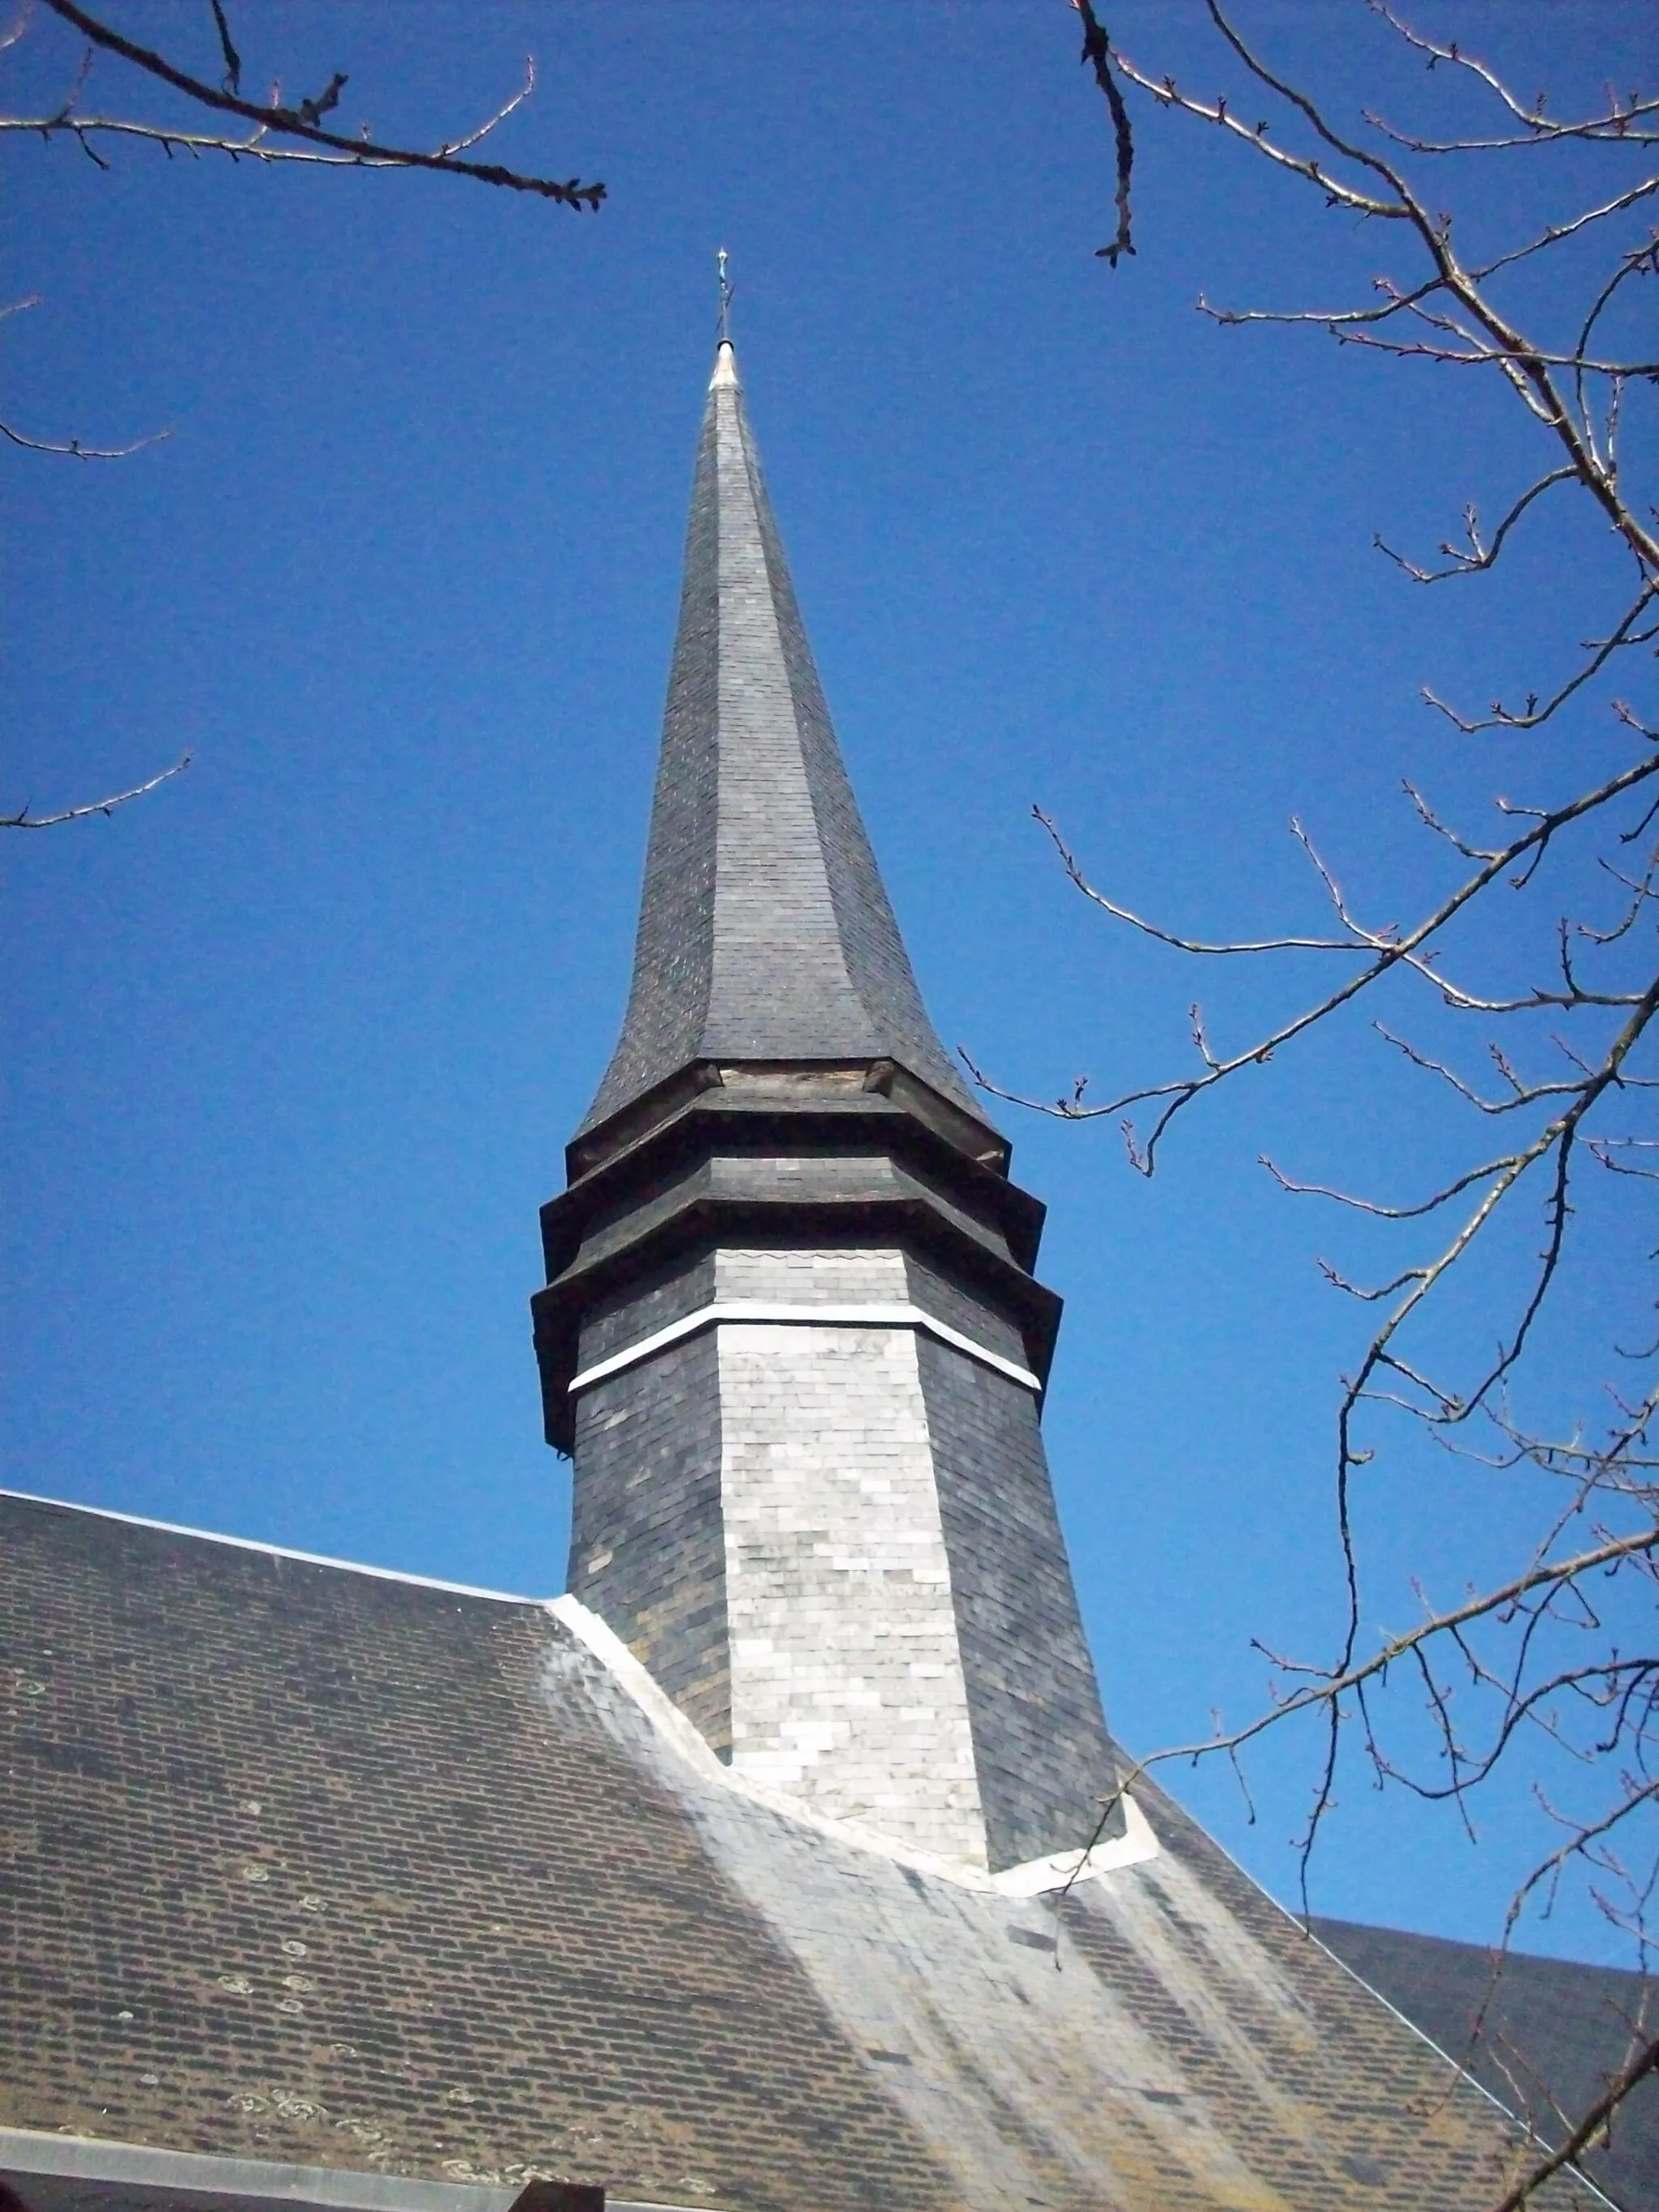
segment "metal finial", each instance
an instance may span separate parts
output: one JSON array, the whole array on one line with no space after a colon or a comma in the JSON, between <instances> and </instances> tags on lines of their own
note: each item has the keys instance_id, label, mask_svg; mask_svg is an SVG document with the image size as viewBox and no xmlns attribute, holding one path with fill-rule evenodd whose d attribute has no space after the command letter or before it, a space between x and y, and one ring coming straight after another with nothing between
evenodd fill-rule
<instances>
[{"instance_id":1,"label":"metal finial","mask_svg":"<svg viewBox=\"0 0 1659 2212\"><path fill-rule=\"evenodd\" d=\"M717 277L719 295L719 311L717 330L718 342L723 343L730 342L730 313L733 289L727 277L727 251L723 247L717 251Z\"/></svg>"}]
</instances>

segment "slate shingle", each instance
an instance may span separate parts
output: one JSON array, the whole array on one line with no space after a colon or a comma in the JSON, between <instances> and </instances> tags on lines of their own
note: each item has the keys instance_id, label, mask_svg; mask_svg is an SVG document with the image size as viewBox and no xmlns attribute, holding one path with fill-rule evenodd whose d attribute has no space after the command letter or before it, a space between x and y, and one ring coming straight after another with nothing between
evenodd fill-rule
<instances>
[{"instance_id":1,"label":"slate shingle","mask_svg":"<svg viewBox=\"0 0 1659 2212\"><path fill-rule=\"evenodd\" d=\"M617 2197L757 2212L1478 2212L1514 2149L1494 2109L1255 1887L1158 1792L1146 1798L1164 1855L1076 1887L1058 1921L1053 1899L975 1893L854 1846L707 1778L682 1760L566 1626L538 1603L428 1586L37 1501L0 1496L0 1839L6 1853L0 1942L0 2124L187 2151L447 2179L519 2179L527 2167L608 2185ZM1576 2201L1565 2184L1540 2196L1540 2212Z\"/></svg>"}]
</instances>

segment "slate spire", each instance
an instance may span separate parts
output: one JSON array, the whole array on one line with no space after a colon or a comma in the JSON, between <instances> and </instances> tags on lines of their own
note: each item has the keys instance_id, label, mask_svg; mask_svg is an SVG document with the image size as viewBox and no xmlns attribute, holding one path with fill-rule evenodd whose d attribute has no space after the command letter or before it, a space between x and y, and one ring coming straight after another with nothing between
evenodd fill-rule
<instances>
[{"instance_id":1,"label":"slate spire","mask_svg":"<svg viewBox=\"0 0 1659 2212\"><path fill-rule=\"evenodd\" d=\"M892 1061L983 1123L984 1120L927 1016L836 743L805 635L749 424L732 344L721 337L708 389L696 467L680 612L653 807L631 992L620 1040L583 1128L592 1131L684 1068L700 1062L838 1063Z\"/></svg>"},{"instance_id":2,"label":"slate spire","mask_svg":"<svg viewBox=\"0 0 1659 2212\"><path fill-rule=\"evenodd\" d=\"M704 413L634 975L621 1041L587 1121L567 1150L568 1187L541 1210L546 1281L532 1301L548 1441L573 1457L570 1594L604 1621L737 1776L914 1849L998 1871L1089 1842L1115 1766L1053 1499L1038 1420L1060 1303L1034 1275L1043 1208L1010 1179L1008 1146L981 1115L927 1021L832 734L762 479L730 343L722 333Z\"/></svg>"}]
</instances>

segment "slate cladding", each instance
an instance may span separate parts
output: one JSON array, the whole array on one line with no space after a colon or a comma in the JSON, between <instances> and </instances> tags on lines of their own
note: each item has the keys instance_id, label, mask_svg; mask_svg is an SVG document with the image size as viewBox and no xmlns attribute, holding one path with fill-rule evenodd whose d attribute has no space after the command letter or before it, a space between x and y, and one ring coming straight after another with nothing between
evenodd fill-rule
<instances>
[{"instance_id":1,"label":"slate cladding","mask_svg":"<svg viewBox=\"0 0 1659 2212\"><path fill-rule=\"evenodd\" d=\"M591 1694L602 1674L540 1607L426 1588L32 1503L0 1498L0 1684L6 1692L7 2003L0 2008L0 2111L4 2124L106 2136L173 2148L468 2179L529 2165L635 2197L767 2205L939 2205L948 2201L923 2142L890 2105L761 1917L712 1867L683 1808L610 1736Z\"/></svg>"},{"instance_id":2,"label":"slate cladding","mask_svg":"<svg viewBox=\"0 0 1659 2212\"><path fill-rule=\"evenodd\" d=\"M944 1345L923 1339L916 1346L959 1634L970 1647L965 1674L977 1764L997 1778L985 1804L991 1864L1009 1865L1085 1838L1112 1780L1100 1700L1053 1501L1032 1393ZM717 1340L711 1330L598 1383L580 1398L568 1588L611 1626L724 1759L732 1746L722 1436ZM1014 1361L1024 1355L1019 1334L991 1306L913 1257L873 1252L863 1273L846 1272L852 1253L826 1281L822 1255L807 1249L750 1255L722 1248L604 1304L583 1324L580 1358L585 1368L711 1303L716 1295L753 1296L785 1282L791 1299L900 1295Z\"/></svg>"},{"instance_id":3,"label":"slate cladding","mask_svg":"<svg viewBox=\"0 0 1659 2212\"><path fill-rule=\"evenodd\" d=\"M724 1523L721 1504L722 1445L717 1337L712 1329L666 1348L654 1358L617 1374L584 1394L579 1403L576 1450L582 1479L574 1486L568 1589L606 1620L721 1757L729 1757L732 1736ZM687 1272L691 1279L710 1271L708 1262Z\"/></svg>"},{"instance_id":4,"label":"slate cladding","mask_svg":"<svg viewBox=\"0 0 1659 2212\"><path fill-rule=\"evenodd\" d=\"M592 1129L689 1064L702 1060L845 1062L892 1058L980 1121L984 1118L934 1032L924 1009L836 744L792 587L729 344L721 347L704 415L696 468L678 631L672 667L630 996L620 1040L583 1128Z\"/></svg>"},{"instance_id":5,"label":"slate cladding","mask_svg":"<svg viewBox=\"0 0 1659 2212\"><path fill-rule=\"evenodd\" d=\"M1651 2038L1659 2017L1659 1977L1517 1953L1501 1955L1484 1947L1392 1929L1317 1917L1311 1924L1317 1937L1502 2101L1525 2111L1547 2141L1559 2142L1563 2113L1570 2123L1591 2108L1626 2068L1640 2038ZM1659 2212L1659 2076L1650 2075L1634 2087L1618 2113L1610 2137L1581 2160L1585 2171L1625 2212Z\"/></svg>"},{"instance_id":6,"label":"slate cladding","mask_svg":"<svg viewBox=\"0 0 1659 2212\"><path fill-rule=\"evenodd\" d=\"M575 1459L570 1589L618 1635L733 1771L947 1858L994 1869L1086 1841L1110 1784L1111 1754L1050 1492L1037 1420L1060 1305L1033 1274L1043 1210L1008 1179L1008 1147L981 1116L927 1022L831 731L757 462L731 345L720 346L703 418L630 1001L612 1066L568 1154L569 1187L542 1212L548 1285L532 1301L548 1440Z\"/></svg>"},{"instance_id":7,"label":"slate cladding","mask_svg":"<svg viewBox=\"0 0 1659 2212\"><path fill-rule=\"evenodd\" d=\"M413 1583L42 1502L0 1496L0 1834L5 1849L0 2125L169 2148L516 2187L532 2172L606 2185L617 2198L781 2212L1477 2212L1514 2149L1495 2109L1155 1792L1145 1799L1163 1853L1078 1885L1065 1904L966 1890L747 1800L683 1759L563 1624L538 1604Z\"/></svg>"},{"instance_id":8,"label":"slate cladding","mask_svg":"<svg viewBox=\"0 0 1659 2212\"><path fill-rule=\"evenodd\" d=\"M991 1868L1005 1868L1088 1839L1116 1780L1098 1689L1056 1511L1033 1395L997 1372L922 1334L917 1350L952 1590Z\"/></svg>"}]
</instances>

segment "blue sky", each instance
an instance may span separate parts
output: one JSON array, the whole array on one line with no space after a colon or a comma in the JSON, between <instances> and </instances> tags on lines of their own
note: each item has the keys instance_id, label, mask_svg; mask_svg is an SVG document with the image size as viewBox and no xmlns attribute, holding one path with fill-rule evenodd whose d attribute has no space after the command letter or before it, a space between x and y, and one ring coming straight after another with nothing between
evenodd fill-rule
<instances>
[{"instance_id":1,"label":"blue sky","mask_svg":"<svg viewBox=\"0 0 1659 2212\"><path fill-rule=\"evenodd\" d=\"M170 440L108 467L6 455L5 804L62 805L137 781L191 748L189 774L113 818L8 842L7 1462L13 1486L494 1587L548 1593L562 1583L568 1469L542 1445L526 1300L538 1278L538 1220L620 1021L713 306L713 249L731 249L750 405L842 743L938 1027L1016 1089L1119 1085L1182 1064L1194 990L1231 1040L1306 989L1307 975L1200 975L1089 914L1028 817L1039 801L1127 901L1211 933L1319 922L1317 890L1285 826L1300 811L1371 911L1405 909L1445 880L1397 790L1411 773L1451 807L1560 784L1556 739L1493 754L1449 738L1415 690L1525 689L1603 605L1595 535L1543 537L1478 590L1417 593L1372 550L1373 530L1422 547L1526 480L1527 440L1486 388L1287 336L1217 330L1193 304L1360 297L1384 249L1190 125L1139 113L1138 259L1109 273L1109 138L1060 0L763 5L293 5L232 15L257 83L350 76L343 114L407 143L450 137L498 103L533 50L540 88L496 142L501 160L611 186L597 218L428 177L267 172L124 149L102 174L70 144L6 144L5 297L42 296L4 325L6 416L35 434L116 443L169 425ZM1135 1749L1190 1739L1261 1705L1267 1645L1322 1656L1338 1620L1329 1417L1358 1324L1313 1264L1343 1231L1271 1189L1261 1151L1310 1176L1419 1185L1459 1136L1354 1023L1195 1118L1150 1185L1128 1172L1115 1132L1005 1112L1020 1176L1052 1209L1042 1272L1067 1299L1047 1435L1111 1719ZM1537 1826L1522 1789L1498 1794L1480 1837L1356 1779L1315 1873L1318 1909L1474 1938L1492 1932ZM1364 1504L1374 1625L1411 1619L1414 1572L1445 1595L1509 1561L1527 1523L1480 1476L1408 1451ZM1561 96L1650 74L1651 6L1504 4L1434 11ZM1270 50L1336 100L1448 111L1355 0L1247 8ZM1256 1821L1219 1774L1174 1782L1251 1869L1285 1895L1314 1747L1285 1740L1255 1761ZM1566 1281L1543 1386L1571 1407L1643 1239L1610 1215L1596 1266ZM1137 0L1109 17L1135 58L1227 84L1195 6ZM7 106L55 105L79 50L40 20L4 64ZM1475 228L1495 235L1560 210L1540 167L1467 190ZM118 20L216 75L207 8L125 5ZM1526 1940L1589 1957L1622 1955L1582 1899ZM113 62L95 70L86 104L163 112ZM1571 776L1613 752L1591 714L1573 728Z\"/></svg>"}]
</instances>

